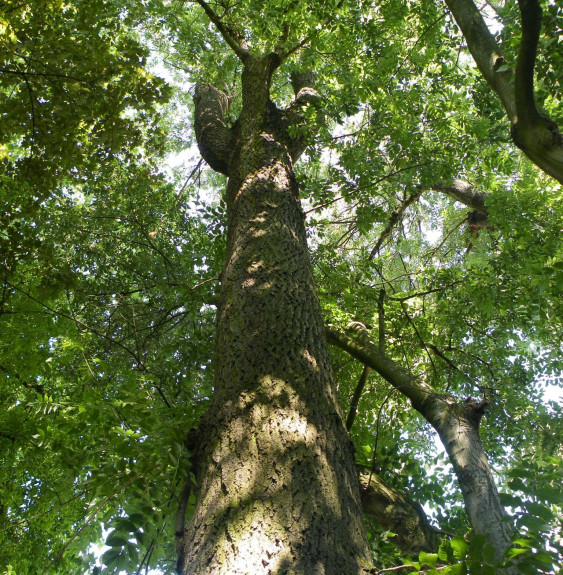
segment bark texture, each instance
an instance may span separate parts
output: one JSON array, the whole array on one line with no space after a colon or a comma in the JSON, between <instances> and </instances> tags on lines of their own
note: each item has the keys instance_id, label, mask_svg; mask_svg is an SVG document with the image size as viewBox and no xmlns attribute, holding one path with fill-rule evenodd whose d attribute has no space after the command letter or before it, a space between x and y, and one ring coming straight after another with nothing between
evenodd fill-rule
<instances>
[{"instance_id":1,"label":"bark texture","mask_svg":"<svg viewBox=\"0 0 563 575\"><path fill-rule=\"evenodd\" d=\"M245 56L243 76L243 111L233 130L233 149L224 153L200 132L201 145L212 148L229 176L226 195L228 211L227 257L223 273L218 312L214 395L211 408L201 422L196 450L198 497L193 519L181 537L178 570L184 574L256 574L349 575L362 573L369 564L369 552L363 529L353 448L344 427L333 383L323 323L308 254L303 216L292 164L303 145L287 135L288 113L278 110L269 98L270 78L279 61L272 55L264 57ZM220 107L196 99L196 115L214 109L222 131ZM208 90L209 98L222 99L215 91Z\"/></svg>"},{"instance_id":2,"label":"bark texture","mask_svg":"<svg viewBox=\"0 0 563 575\"><path fill-rule=\"evenodd\" d=\"M457 402L453 397L436 394L431 387L420 380L413 374L399 366L379 349L369 338L367 331L355 322L354 327L359 333L359 338L352 338L343 333L332 330L328 331L329 341L342 348L377 372L394 387L408 398L413 406L437 431L454 468L464 500L466 510L473 528L478 533L484 535L495 550L496 559L500 561L511 541L512 534L510 526L504 520L506 513L500 501L488 460L478 432L480 421L486 407L486 402L478 401L470 398L463 402ZM503 573L513 573L508 568Z\"/></svg>"}]
</instances>

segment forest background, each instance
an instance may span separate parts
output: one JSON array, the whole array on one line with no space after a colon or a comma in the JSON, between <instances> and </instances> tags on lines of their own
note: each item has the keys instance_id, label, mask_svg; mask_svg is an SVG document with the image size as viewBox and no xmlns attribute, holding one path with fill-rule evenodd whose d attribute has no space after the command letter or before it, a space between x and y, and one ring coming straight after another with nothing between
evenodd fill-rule
<instances>
[{"instance_id":1,"label":"forest background","mask_svg":"<svg viewBox=\"0 0 563 575\"><path fill-rule=\"evenodd\" d=\"M194 494L184 495L193 478L186 434L208 409L213 388L216 307L226 247L225 176L210 169L195 150L194 86L209 83L226 95L225 126L233 126L241 110L241 58L235 47L249 44L256 53L284 53L284 61L273 76L270 95L279 106L289 106L295 96L291 78L313 70L319 102L305 106L293 137L306 139L305 153L295 166L306 222L310 256L326 326L343 418L353 441L363 495L365 525L376 572L412 562L410 572L494 572L500 562L523 573L558 573L561 569L561 383L563 341L563 231L562 158L563 8L556 2L388 1L375 2L229 1L206 2L102 0L0 2L0 400L0 490L0 566L8 573L72 573L174 571L177 558L174 533L193 512ZM416 406L416 389L477 410L480 436L513 540L499 551L479 537L455 469L437 441L436 424ZM415 509L421 531L400 531ZM101 559L92 544L107 545ZM475 8L468 28L462 15Z\"/></svg>"}]
</instances>

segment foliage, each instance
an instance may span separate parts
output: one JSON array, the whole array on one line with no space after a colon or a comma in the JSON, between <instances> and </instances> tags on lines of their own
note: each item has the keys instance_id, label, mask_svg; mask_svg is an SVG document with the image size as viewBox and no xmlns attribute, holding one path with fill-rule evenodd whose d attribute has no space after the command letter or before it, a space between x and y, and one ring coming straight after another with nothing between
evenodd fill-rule
<instances>
[{"instance_id":1,"label":"foliage","mask_svg":"<svg viewBox=\"0 0 563 575\"><path fill-rule=\"evenodd\" d=\"M105 544L103 573L174 570L173 534L179 498L191 471L184 437L204 411L212 391L214 318L217 286L224 255L225 208L219 193L225 182L193 159L175 170L165 169L166 157L194 144L189 125L192 83L208 80L229 93L233 121L240 106L239 64L196 3L112 0L7 2L0 5L0 240L2 292L0 306L0 454L3 477L0 499L0 564L9 574L99 572L91 544ZM298 168L320 300L328 323L344 328L351 320L364 322L389 356L439 391L458 398L485 397L492 401L481 427L483 441L504 488L504 499L518 532L507 558L525 574L561 570L561 467L560 406L544 404L543 388L561 386L563 260L561 188L521 157L511 143L503 112L463 48L458 30L441 2L261 2L212 2L222 20L254 49L273 50L282 36L287 49L302 43L274 79L272 94L280 104L292 98L288 75L296 69L313 68L325 102L323 128ZM435 444L435 434L400 394L372 373L365 388L352 431L358 462L372 468L424 505L440 528L451 533L437 552L412 558L412 567L426 573L493 572L485 541L471 535L453 473ZM538 64L540 101L553 118L562 119L558 6L546 1ZM437 189L460 178L486 195L487 223L473 226L470 209ZM347 410L363 367L335 348L332 359L344 414ZM494 17L501 25L498 36L509 59L515 57L519 31L516 3L504 2ZM368 531L378 569L402 564L391 535L368 521Z\"/></svg>"}]
</instances>

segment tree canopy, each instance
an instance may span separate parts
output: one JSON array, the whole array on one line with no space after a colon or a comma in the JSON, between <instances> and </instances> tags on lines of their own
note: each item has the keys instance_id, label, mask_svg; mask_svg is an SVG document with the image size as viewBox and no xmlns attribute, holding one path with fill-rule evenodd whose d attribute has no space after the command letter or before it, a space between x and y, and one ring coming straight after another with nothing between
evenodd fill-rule
<instances>
[{"instance_id":1,"label":"tree canopy","mask_svg":"<svg viewBox=\"0 0 563 575\"><path fill-rule=\"evenodd\" d=\"M245 53L277 54L281 63L272 79L271 99L283 107L293 98L292 77L313 74L321 103L305 107L302 134L314 123L319 129L296 165L314 272L330 343L335 378L366 494L379 480L422 506L439 539L422 550L408 541L395 545L402 535L366 504L365 519L376 571L411 563L413 572L430 572L438 563L453 572L494 573L494 559L483 540L473 536L454 470L438 444L435 425L417 407L398 374L457 405L479 404L481 438L515 536L507 556L522 573L558 573L561 569L562 405L545 394L561 388L563 341L563 150L558 126L563 126L563 9L556 1L458 1L244 0L188 1L168 0L4 1L0 3L0 454L0 565L6 573L145 573L152 567L171 574L176 567L175 529L193 509L193 497L184 497L190 476L189 428L196 428L213 392L215 313L225 251L225 177L211 170L195 150L193 97L196 83L212 85L227 97L226 122L232 127L241 109L241 68Z\"/></svg>"}]
</instances>

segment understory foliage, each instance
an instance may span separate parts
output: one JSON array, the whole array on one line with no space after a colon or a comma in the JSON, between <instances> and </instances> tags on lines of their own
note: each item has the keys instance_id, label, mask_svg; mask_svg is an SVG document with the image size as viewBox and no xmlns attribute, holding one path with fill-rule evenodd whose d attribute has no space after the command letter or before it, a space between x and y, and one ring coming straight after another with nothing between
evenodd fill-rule
<instances>
[{"instance_id":1,"label":"understory foliage","mask_svg":"<svg viewBox=\"0 0 563 575\"><path fill-rule=\"evenodd\" d=\"M191 464L184 438L207 408L212 392L215 306L225 248L224 177L212 172L196 154L191 124L193 84L207 81L228 94L233 122L240 109L240 65L198 2L170 0L0 1L0 559L3 574L175 572L174 534L177 512ZM563 347L563 195L560 184L537 168L513 145L504 111L467 52L466 42L443 1L407 0L359 1L217 0L208 4L228 28L243 35L251 51L272 52L282 38L286 47L301 45L275 74L271 96L281 105L291 101L290 73L313 69L323 105L306 113L321 129L296 167L308 229L310 250L326 325L342 330L359 321L388 357L441 394L489 401L479 432L516 534L505 559L525 574L561 572L563 459L560 397ZM438 550L408 557L393 544L393 535L365 516L376 570L405 565L405 573L495 573L487 542L472 533L455 476L431 426L379 375L369 372L350 431L358 463L420 503L444 538ZM536 96L541 108L562 127L563 8L545 0L537 61ZM516 1L488 2L482 9L510 67L515 64L522 30ZM335 346L331 357L345 419L364 366ZM453 197L450 189L461 182L485 198L482 209Z\"/></svg>"}]
</instances>

